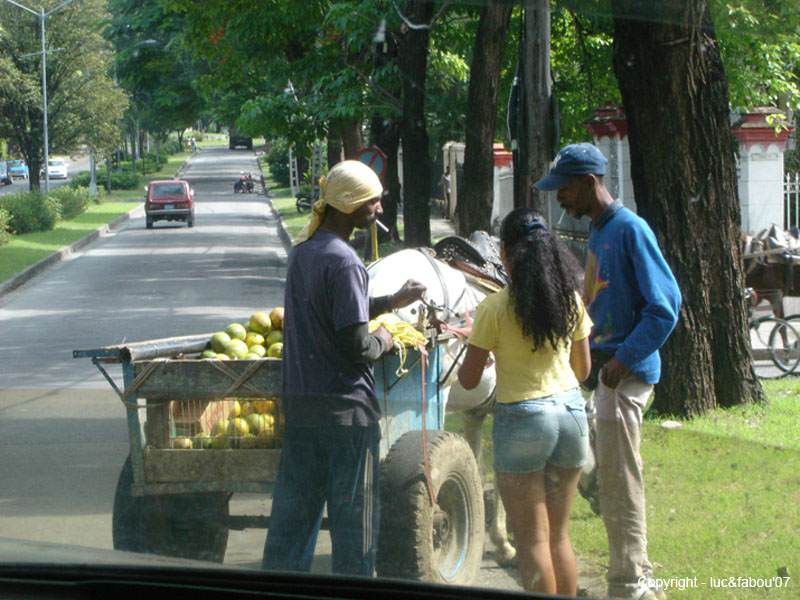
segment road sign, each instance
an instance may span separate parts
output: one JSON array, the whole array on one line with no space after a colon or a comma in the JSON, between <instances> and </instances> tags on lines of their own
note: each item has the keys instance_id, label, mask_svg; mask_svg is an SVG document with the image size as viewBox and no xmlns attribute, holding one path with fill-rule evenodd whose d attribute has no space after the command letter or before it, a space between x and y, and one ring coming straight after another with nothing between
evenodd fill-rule
<instances>
[{"instance_id":1,"label":"road sign","mask_svg":"<svg viewBox=\"0 0 800 600\"><path fill-rule=\"evenodd\" d=\"M379 178L381 178L385 175L387 164L387 160L385 155L378 147L370 146L359 151L356 157L359 161L371 167L375 171Z\"/></svg>"}]
</instances>

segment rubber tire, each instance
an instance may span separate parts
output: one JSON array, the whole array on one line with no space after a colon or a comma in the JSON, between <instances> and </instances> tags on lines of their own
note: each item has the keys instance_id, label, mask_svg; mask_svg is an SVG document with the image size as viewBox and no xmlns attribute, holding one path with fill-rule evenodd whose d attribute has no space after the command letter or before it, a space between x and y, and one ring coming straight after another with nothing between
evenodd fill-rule
<instances>
[{"instance_id":1,"label":"rubber tire","mask_svg":"<svg viewBox=\"0 0 800 600\"><path fill-rule=\"evenodd\" d=\"M146 217L146 228L148 229L152 229L153 227L153 219L150 217Z\"/></svg>"},{"instance_id":2,"label":"rubber tire","mask_svg":"<svg viewBox=\"0 0 800 600\"><path fill-rule=\"evenodd\" d=\"M187 225L189 228L193 228L194 226L194 215L191 215L187 220Z\"/></svg>"},{"instance_id":3,"label":"rubber tire","mask_svg":"<svg viewBox=\"0 0 800 600\"><path fill-rule=\"evenodd\" d=\"M131 493L133 479L131 459L129 455L122 468L115 493L112 517L112 536L114 549L119 550L162 555L223 563L228 540L229 492L215 492L134 497Z\"/></svg>"},{"instance_id":4,"label":"rubber tire","mask_svg":"<svg viewBox=\"0 0 800 600\"><path fill-rule=\"evenodd\" d=\"M483 488L477 464L467 443L460 435L443 431L429 431L427 435L432 487L437 499L437 507L432 506L425 477L421 431L411 431L399 438L389 451L381 470L381 520L376 563L378 576L419 580L428 582L470 585L475 579L480 568L484 546L484 519ZM452 524L442 540L435 529L437 514L447 514L448 523Z\"/></svg>"}]
</instances>

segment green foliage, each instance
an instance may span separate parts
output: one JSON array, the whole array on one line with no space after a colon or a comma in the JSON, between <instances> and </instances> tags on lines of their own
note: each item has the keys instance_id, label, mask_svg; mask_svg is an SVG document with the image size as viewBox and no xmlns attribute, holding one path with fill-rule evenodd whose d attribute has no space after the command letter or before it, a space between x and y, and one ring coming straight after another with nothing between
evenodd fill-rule
<instances>
[{"instance_id":1,"label":"green foliage","mask_svg":"<svg viewBox=\"0 0 800 600\"><path fill-rule=\"evenodd\" d=\"M130 171L118 171L112 168L111 177L111 190L121 190L136 189L139 184L139 175ZM90 180L90 172L80 172L73 176L71 184L72 188L88 187ZM98 167L96 174L96 186L105 188L107 175L105 167ZM129 170L131 163L127 163Z\"/></svg>"},{"instance_id":2,"label":"green foliage","mask_svg":"<svg viewBox=\"0 0 800 600\"><path fill-rule=\"evenodd\" d=\"M553 12L551 18L551 62L554 80L554 92L557 96L560 125L560 145L591 140L591 136L583 124L593 117L595 108L605 105L622 103L612 67L613 22L610 17L597 12L560 9Z\"/></svg>"},{"instance_id":3,"label":"green foliage","mask_svg":"<svg viewBox=\"0 0 800 600\"><path fill-rule=\"evenodd\" d=\"M794 148L796 149L789 150L784 153L784 173L800 173L800 148Z\"/></svg>"},{"instance_id":4,"label":"green foliage","mask_svg":"<svg viewBox=\"0 0 800 600\"><path fill-rule=\"evenodd\" d=\"M70 220L83 213L87 208L91 202L87 187L60 186L52 190L49 195L50 199L55 201L57 205L59 218L63 220Z\"/></svg>"},{"instance_id":5,"label":"green foliage","mask_svg":"<svg viewBox=\"0 0 800 600\"><path fill-rule=\"evenodd\" d=\"M87 171L83 171L73 175L69 185L73 188L88 187L92 175ZM96 174L96 180L99 186L105 179L105 174L106 172L104 167L98 167Z\"/></svg>"},{"instance_id":6,"label":"green foliage","mask_svg":"<svg viewBox=\"0 0 800 600\"><path fill-rule=\"evenodd\" d=\"M49 49L63 48L67 51L49 53L47 63L48 133L51 154L71 154L84 144L92 144L97 150L113 149L119 137L117 123L127 105L125 95L112 81L112 55L101 33L101 25L108 17L105 0L82 0L61 7L47 17L47 44ZM0 21L2 28L0 39L0 135L11 139L29 165L32 184L37 185L42 161L43 136L41 59L35 56L41 49L39 20L9 3L1 3L0 8ZM59 3L49 0L44 3L44 9L55 9Z\"/></svg>"},{"instance_id":7,"label":"green foliage","mask_svg":"<svg viewBox=\"0 0 800 600\"><path fill-rule=\"evenodd\" d=\"M29 191L27 192L18 192L0 197L0 207L10 213L10 218L8 222L8 227L11 233L20 234L52 230L58 218L58 207L56 202L47 198L44 194L37 191Z\"/></svg>"},{"instance_id":8,"label":"green foliage","mask_svg":"<svg viewBox=\"0 0 800 600\"><path fill-rule=\"evenodd\" d=\"M800 87L797 82L800 69L800 5L796 2L773 2L765 0L711 0L709 3L725 66L732 106L749 109L758 106L774 106L784 109L800 110Z\"/></svg>"},{"instance_id":9,"label":"green foliage","mask_svg":"<svg viewBox=\"0 0 800 600\"><path fill-rule=\"evenodd\" d=\"M8 243L10 239L8 229L9 229L8 225L10 221L11 217L10 213L6 210L0 207L0 246Z\"/></svg>"},{"instance_id":10,"label":"green foliage","mask_svg":"<svg viewBox=\"0 0 800 600\"><path fill-rule=\"evenodd\" d=\"M127 90L133 101L132 117L138 118L142 126L152 131L165 132L184 129L193 124L207 104L195 88L194 81L200 75L198 71L199 63L193 61L190 55L180 42L185 25L183 17L175 13L169 13L158 1L142 2L138 0L111 0L109 4L113 15L106 33L116 49L116 73L121 85Z\"/></svg>"},{"instance_id":11,"label":"green foliage","mask_svg":"<svg viewBox=\"0 0 800 600\"><path fill-rule=\"evenodd\" d=\"M169 139L169 140L161 144L162 153L166 153L169 155L175 154L182 151L179 143L177 139Z\"/></svg>"},{"instance_id":12,"label":"green foliage","mask_svg":"<svg viewBox=\"0 0 800 600\"><path fill-rule=\"evenodd\" d=\"M271 149L266 158L272 178L275 182L284 187L290 185L289 154L289 144L285 139L281 138L273 141Z\"/></svg>"},{"instance_id":13,"label":"green foliage","mask_svg":"<svg viewBox=\"0 0 800 600\"><path fill-rule=\"evenodd\" d=\"M130 171L112 171L111 176L111 184L112 190L123 190L136 189L139 185L139 175Z\"/></svg>"}]
</instances>

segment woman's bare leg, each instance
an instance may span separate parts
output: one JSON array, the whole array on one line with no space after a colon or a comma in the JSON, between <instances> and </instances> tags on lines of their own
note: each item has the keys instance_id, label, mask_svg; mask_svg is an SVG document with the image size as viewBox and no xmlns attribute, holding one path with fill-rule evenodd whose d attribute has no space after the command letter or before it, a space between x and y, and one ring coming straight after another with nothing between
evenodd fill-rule
<instances>
[{"instance_id":1,"label":"woman's bare leg","mask_svg":"<svg viewBox=\"0 0 800 600\"><path fill-rule=\"evenodd\" d=\"M577 566L574 551L569 538L569 518L576 488L581 474L581 469L566 469L548 464L545 468L544 482L546 490L546 504L549 523L549 545L557 591L559 595L572 596L577 595Z\"/></svg>"},{"instance_id":2,"label":"woman's bare leg","mask_svg":"<svg viewBox=\"0 0 800 600\"><path fill-rule=\"evenodd\" d=\"M550 528L547 512L544 470L528 473L495 473L502 500L506 509L514 536L524 586L525 590L553 594L558 591L550 552Z\"/></svg>"}]
</instances>

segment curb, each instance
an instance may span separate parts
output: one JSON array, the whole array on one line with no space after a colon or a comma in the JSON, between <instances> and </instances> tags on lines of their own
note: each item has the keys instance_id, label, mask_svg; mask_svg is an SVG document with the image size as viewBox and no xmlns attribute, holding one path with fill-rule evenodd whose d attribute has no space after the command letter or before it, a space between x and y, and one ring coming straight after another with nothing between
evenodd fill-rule
<instances>
[{"instance_id":1,"label":"curb","mask_svg":"<svg viewBox=\"0 0 800 600\"><path fill-rule=\"evenodd\" d=\"M0 297L1 297L20 287L51 266L74 254L103 235L115 229L132 218L138 217L143 214L143 203L127 213L120 216L69 245L64 247L12 276L0 284ZM279 236L287 253L291 248L291 237L277 210L274 206L264 185L264 194L273 217L277 220ZM187 158L176 173L173 179L180 179L182 175L187 169L193 154ZM259 172L262 166L258 162ZM262 182L264 181L262 172Z\"/></svg>"},{"instance_id":2,"label":"curb","mask_svg":"<svg viewBox=\"0 0 800 600\"><path fill-rule=\"evenodd\" d=\"M275 207L268 193L265 190L266 200L273 217L277 222L277 229L285 250L288 254L292 247L292 239L287 229L285 224L278 211Z\"/></svg>"},{"instance_id":3,"label":"curb","mask_svg":"<svg viewBox=\"0 0 800 600\"><path fill-rule=\"evenodd\" d=\"M143 204L120 216L69 245L44 258L11 277L0 284L0 297L18 288L49 267L72 255L100 237L132 218L143 215ZM187 168L190 161L196 153L192 153L181 165L173 178L178 179Z\"/></svg>"},{"instance_id":4,"label":"curb","mask_svg":"<svg viewBox=\"0 0 800 600\"><path fill-rule=\"evenodd\" d=\"M94 231L33 264L0 284L0 297L18 288L49 267L76 253L103 235L118 227L132 218L143 215L143 203L127 213L119 216L107 224L103 225Z\"/></svg>"},{"instance_id":5,"label":"curb","mask_svg":"<svg viewBox=\"0 0 800 600\"><path fill-rule=\"evenodd\" d=\"M275 207L269 194L266 182L261 167L261 163L258 159L258 154L256 154L256 162L259 170L262 188L268 205L273 218L277 221L277 229L287 255L290 251L292 247L292 239L285 224L278 211Z\"/></svg>"}]
</instances>

